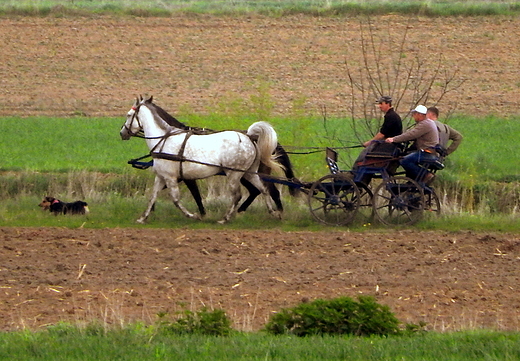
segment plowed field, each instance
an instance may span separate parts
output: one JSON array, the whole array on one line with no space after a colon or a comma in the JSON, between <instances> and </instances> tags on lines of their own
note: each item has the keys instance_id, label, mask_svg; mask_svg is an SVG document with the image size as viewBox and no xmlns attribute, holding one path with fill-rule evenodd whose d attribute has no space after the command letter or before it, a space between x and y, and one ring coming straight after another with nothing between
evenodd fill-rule
<instances>
[{"instance_id":1,"label":"plowed field","mask_svg":"<svg viewBox=\"0 0 520 361\"><path fill-rule=\"evenodd\" d=\"M388 305L402 322L426 322L431 329L448 330L472 327L518 329L520 306L519 280L520 242L518 235L397 231L382 233L249 231L219 231L175 229L106 229L100 230L49 228L2 228L0 232L0 322L4 330L25 327L34 328L59 321L79 322L97 320L117 324L140 320L153 322L159 312L174 312L185 308L218 307L225 309L238 329L255 330L262 326L273 312L306 300L343 296L374 295L380 303Z\"/></svg>"}]
</instances>

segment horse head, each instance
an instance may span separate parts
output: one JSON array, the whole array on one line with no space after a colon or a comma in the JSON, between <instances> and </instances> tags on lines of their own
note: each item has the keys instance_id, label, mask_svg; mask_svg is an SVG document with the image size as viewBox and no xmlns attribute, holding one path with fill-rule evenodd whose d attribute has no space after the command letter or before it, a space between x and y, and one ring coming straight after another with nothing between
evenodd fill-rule
<instances>
[{"instance_id":1,"label":"horse head","mask_svg":"<svg viewBox=\"0 0 520 361\"><path fill-rule=\"evenodd\" d=\"M133 105L127 114L126 120L120 131L120 135L123 140L128 140L132 136L138 136L142 132L143 128L141 123L139 119L139 111L141 106L147 104L151 104L153 101L153 96L150 96L150 98L146 99L141 96L137 97Z\"/></svg>"}]
</instances>

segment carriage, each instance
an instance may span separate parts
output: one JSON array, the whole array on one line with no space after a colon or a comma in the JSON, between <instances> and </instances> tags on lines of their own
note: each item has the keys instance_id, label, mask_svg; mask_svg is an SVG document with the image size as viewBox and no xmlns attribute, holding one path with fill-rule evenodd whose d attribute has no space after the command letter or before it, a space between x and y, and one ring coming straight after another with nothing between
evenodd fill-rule
<instances>
[{"instance_id":1,"label":"carriage","mask_svg":"<svg viewBox=\"0 0 520 361\"><path fill-rule=\"evenodd\" d=\"M337 226L348 225L357 218L366 223L375 218L380 222L387 225L411 225L422 219L425 212L440 214L440 200L433 187L421 181L427 172L434 173L444 168L441 150L441 158L433 160L426 160L420 164L421 171L415 180L407 177L401 172L397 172L400 157L406 152L406 147L379 141L374 141L363 160L352 169L345 171L340 170L337 164L338 153L332 148L326 148L326 160L330 173L313 183L307 191L309 209L315 219L325 224Z\"/></svg>"},{"instance_id":2,"label":"carriage","mask_svg":"<svg viewBox=\"0 0 520 361\"><path fill-rule=\"evenodd\" d=\"M158 192L165 187L169 188L174 204L189 218L200 218L198 214L191 213L180 204L178 183L183 180L189 187L198 205L202 216L204 211L195 180L219 174L226 174L232 193L232 201L229 209L221 222L227 222L237 210L244 210L261 191L266 195L266 203L270 213L275 214L283 209L271 191L271 195L277 206L275 210L268 200L266 183L272 185L276 183L285 185L294 190L298 189L306 193L309 209L315 219L327 225L339 226L348 225L358 218L369 223L373 217L385 225L411 225L420 220L425 212L440 214L440 201L433 187L421 181L428 172L433 173L444 168L441 155L440 159L424 161L417 179L412 179L397 172L400 157L406 151L398 145L375 141L368 148L364 158L350 170L341 170L337 163L338 153L333 148L326 148L326 160L330 173L313 182L302 182L294 178L278 178L258 171L259 165L266 164L268 169L277 166L270 156L277 147L275 131L265 122L254 123L246 132L231 131L194 133L192 129L183 129L183 125L152 102L151 99L138 99L128 114L126 122L121 130L121 135L124 140L143 132L150 149L151 162L141 162L143 157L129 161L136 168L146 168L153 165L156 176L153 194L147 208L138 222L144 222L153 208ZM240 199L239 182L245 181L251 184L250 190L256 190L242 206L238 207ZM262 147L263 158L255 156L255 148ZM201 158L200 154L209 154L212 158ZM146 109L140 117L141 108ZM212 147L209 152L208 145Z\"/></svg>"}]
</instances>

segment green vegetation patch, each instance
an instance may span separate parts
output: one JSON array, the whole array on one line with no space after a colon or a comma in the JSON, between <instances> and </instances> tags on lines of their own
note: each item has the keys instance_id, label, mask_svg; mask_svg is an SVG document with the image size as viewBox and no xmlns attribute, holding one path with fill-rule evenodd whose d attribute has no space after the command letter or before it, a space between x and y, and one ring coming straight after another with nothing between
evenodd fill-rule
<instances>
[{"instance_id":1,"label":"green vegetation patch","mask_svg":"<svg viewBox=\"0 0 520 361\"><path fill-rule=\"evenodd\" d=\"M264 329L268 332L274 334L290 334L298 336L321 335L327 334L332 335L342 335L346 334L359 336L399 334L399 321L390 310L388 306L379 305L372 296L359 296L357 302L349 297L341 297L330 300L317 299L311 302L301 304L293 308L283 309L272 317Z\"/></svg>"},{"instance_id":2,"label":"green vegetation patch","mask_svg":"<svg viewBox=\"0 0 520 361\"><path fill-rule=\"evenodd\" d=\"M399 2L392 2L380 0L372 1L346 0L309 0L305 1L291 0L278 1L274 0L221 0L217 1L201 0L155 0L139 1L113 0L42 0L38 1L18 0L2 0L0 4L0 14L7 15L36 16L86 16L98 14L125 15L147 17L170 16L178 12L200 14L231 15L258 14L273 16L280 16L298 14L317 16L378 15L393 13L434 16L477 16L500 15L512 15L520 13L520 6L517 2L496 0L490 1L479 0L471 1L450 1L436 0L432 1L414 0Z\"/></svg>"},{"instance_id":3,"label":"green vegetation patch","mask_svg":"<svg viewBox=\"0 0 520 361\"><path fill-rule=\"evenodd\" d=\"M448 333L428 333L407 337L375 337L362 338L351 336L311 336L299 338L292 336L275 336L262 333L237 333L227 337L200 335L175 335L159 333L156 328L139 324L129 325L121 329L106 329L101 325L97 324L80 327L61 324L38 332L23 331L8 333L0 333L0 359L11 360L111 360L141 361L146 360L264 360L364 360L421 360L428 361L447 360L451 361L466 360L520 360L520 334L482 330Z\"/></svg>"}]
</instances>

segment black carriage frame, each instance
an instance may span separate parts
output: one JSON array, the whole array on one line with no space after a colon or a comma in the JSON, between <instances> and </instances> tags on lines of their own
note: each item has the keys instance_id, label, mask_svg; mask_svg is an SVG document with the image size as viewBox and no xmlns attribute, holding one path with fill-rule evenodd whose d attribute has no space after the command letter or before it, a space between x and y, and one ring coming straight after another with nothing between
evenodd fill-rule
<instances>
[{"instance_id":1,"label":"black carriage frame","mask_svg":"<svg viewBox=\"0 0 520 361\"><path fill-rule=\"evenodd\" d=\"M382 142L373 142L375 147L366 153L364 158L357 163L351 170L342 171L337 164L338 154L333 148L326 148L326 160L330 173L317 181L311 186L308 192L308 200L310 211L315 219L325 224L338 226L351 224L355 219L366 224L376 220L386 225L397 226L413 225L423 218L425 213L440 215L441 207L439 198L433 187L422 181L427 173L434 173L444 168L443 160L444 154L441 149L437 149L440 158L429 160L425 160L420 163L421 171L415 179L404 176L404 172L396 172L399 166L399 161L406 152L406 147ZM377 185L373 186L374 180L378 180Z\"/></svg>"}]
</instances>

